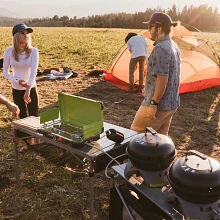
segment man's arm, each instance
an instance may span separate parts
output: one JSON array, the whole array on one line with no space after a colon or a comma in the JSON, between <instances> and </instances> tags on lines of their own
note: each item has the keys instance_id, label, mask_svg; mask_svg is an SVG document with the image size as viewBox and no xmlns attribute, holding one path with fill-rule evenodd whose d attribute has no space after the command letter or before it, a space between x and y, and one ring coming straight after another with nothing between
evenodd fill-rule
<instances>
[{"instance_id":1,"label":"man's arm","mask_svg":"<svg viewBox=\"0 0 220 220\"><path fill-rule=\"evenodd\" d=\"M12 102L8 99L2 95L0 93L0 103L5 105L9 110L10 111L12 112L13 116L13 117L17 117L19 115L20 111L17 105Z\"/></svg>"},{"instance_id":2,"label":"man's arm","mask_svg":"<svg viewBox=\"0 0 220 220\"><path fill-rule=\"evenodd\" d=\"M166 88L168 81L168 77L166 76L161 75L157 75L157 78L155 90L154 94L152 98L155 102L159 103L159 102L163 96L166 89Z\"/></svg>"},{"instance_id":3,"label":"man's arm","mask_svg":"<svg viewBox=\"0 0 220 220\"><path fill-rule=\"evenodd\" d=\"M167 76L157 75L157 80L154 94L152 98L155 102L159 103L159 102L163 96L164 93L167 85L168 79L168 77ZM148 108L147 112L147 116L151 119L153 120L156 119L155 114L156 116L157 106L154 105L150 105Z\"/></svg>"}]
</instances>

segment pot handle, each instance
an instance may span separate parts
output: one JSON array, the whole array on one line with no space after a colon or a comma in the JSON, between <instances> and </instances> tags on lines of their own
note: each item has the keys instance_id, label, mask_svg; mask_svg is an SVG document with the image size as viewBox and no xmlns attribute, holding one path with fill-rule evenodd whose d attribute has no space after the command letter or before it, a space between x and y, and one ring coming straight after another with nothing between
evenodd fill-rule
<instances>
[{"instance_id":1,"label":"pot handle","mask_svg":"<svg viewBox=\"0 0 220 220\"><path fill-rule=\"evenodd\" d=\"M147 136L147 132L150 132L154 137L155 135L156 142L156 146L160 145L159 144L159 139L156 131L151 127L146 127L145 134L145 136Z\"/></svg>"},{"instance_id":2,"label":"pot handle","mask_svg":"<svg viewBox=\"0 0 220 220\"><path fill-rule=\"evenodd\" d=\"M187 157L189 154L197 156L202 159L205 160L207 159L209 163L211 171L212 173L213 169L213 168L210 160L207 155L201 153L195 150L190 150L186 153L185 160L186 162L188 160Z\"/></svg>"}]
</instances>

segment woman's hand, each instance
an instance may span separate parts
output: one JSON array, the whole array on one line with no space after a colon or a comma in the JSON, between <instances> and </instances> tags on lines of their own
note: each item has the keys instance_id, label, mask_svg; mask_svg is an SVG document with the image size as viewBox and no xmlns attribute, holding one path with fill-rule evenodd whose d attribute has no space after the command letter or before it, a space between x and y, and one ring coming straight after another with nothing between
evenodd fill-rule
<instances>
[{"instance_id":1,"label":"woman's hand","mask_svg":"<svg viewBox=\"0 0 220 220\"><path fill-rule=\"evenodd\" d=\"M30 93L31 88L32 87L28 86L27 85L25 93L23 99L24 97L24 101L27 105L28 104L31 102Z\"/></svg>"},{"instance_id":2,"label":"woman's hand","mask_svg":"<svg viewBox=\"0 0 220 220\"><path fill-rule=\"evenodd\" d=\"M19 85L21 85L23 87L27 88L27 83L23 80L19 80Z\"/></svg>"}]
</instances>

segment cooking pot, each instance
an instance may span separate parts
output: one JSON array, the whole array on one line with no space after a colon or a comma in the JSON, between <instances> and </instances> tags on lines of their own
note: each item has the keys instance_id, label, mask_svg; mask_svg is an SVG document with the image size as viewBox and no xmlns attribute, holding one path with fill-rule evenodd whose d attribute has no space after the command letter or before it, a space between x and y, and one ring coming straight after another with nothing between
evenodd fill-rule
<instances>
[{"instance_id":1,"label":"cooking pot","mask_svg":"<svg viewBox=\"0 0 220 220\"><path fill-rule=\"evenodd\" d=\"M195 150L191 150L187 152L185 157L180 158L172 164L168 175L168 179L174 191L178 196L187 201L195 203L204 204L215 202L220 199L220 163L217 161Z\"/></svg>"},{"instance_id":2,"label":"cooking pot","mask_svg":"<svg viewBox=\"0 0 220 220\"><path fill-rule=\"evenodd\" d=\"M133 137L130 141L126 150L127 155L131 162L136 168L149 171L157 171L165 169L170 166L170 165L176 156L176 151L175 146L172 140L167 136L157 133L156 131L149 127L147 127L145 133L138 134Z\"/></svg>"}]
</instances>

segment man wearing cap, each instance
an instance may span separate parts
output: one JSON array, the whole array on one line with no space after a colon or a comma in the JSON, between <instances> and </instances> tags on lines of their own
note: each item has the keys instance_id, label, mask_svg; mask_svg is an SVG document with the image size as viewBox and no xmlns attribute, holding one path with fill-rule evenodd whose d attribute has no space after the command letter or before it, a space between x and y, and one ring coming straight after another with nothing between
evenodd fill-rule
<instances>
[{"instance_id":1,"label":"man wearing cap","mask_svg":"<svg viewBox=\"0 0 220 220\"><path fill-rule=\"evenodd\" d=\"M31 42L31 38L30 33L32 33L33 29L28 27L24 24L18 24L13 27L12 31L13 39L13 46L5 50L4 54L3 71L4 77L11 81L12 85L12 89L13 99L14 103L19 107L20 111L19 117L24 118L28 116L38 116L39 114L38 109L39 111L39 101L38 94L36 86L36 79L39 57L38 48L32 47ZM12 66L12 73L9 71Z\"/></svg>"},{"instance_id":2,"label":"man wearing cap","mask_svg":"<svg viewBox=\"0 0 220 220\"><path fill-rule=\"evenodd\" d=\"M139 109L136 114L131 126L131 129L140 132L145 132L146 127L152 127L156 131L161 134L168 135L170 124L173 116L180 104L179 92L180 78L180 72L181 58L180 51L176 43L170 38L171 27L177 25L177 22L174 23L171 18L167 14L159 12L155 12L152 16L149 22L148 22L151 38L154 42L154 47L149 57L147 67L147 72L145 86L145 96Z\"/></svg>"}]
</instances>

